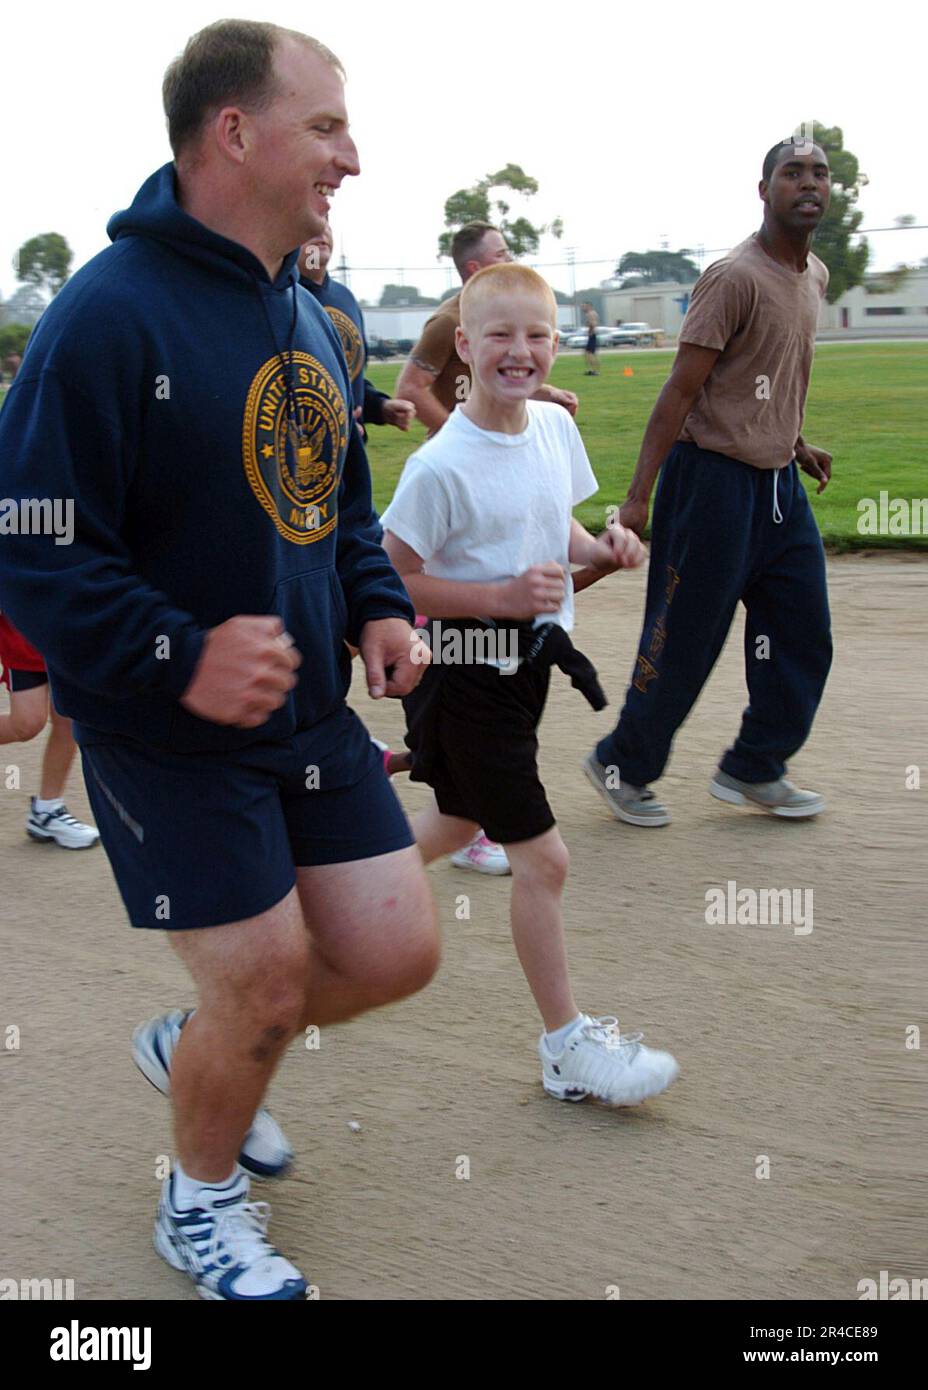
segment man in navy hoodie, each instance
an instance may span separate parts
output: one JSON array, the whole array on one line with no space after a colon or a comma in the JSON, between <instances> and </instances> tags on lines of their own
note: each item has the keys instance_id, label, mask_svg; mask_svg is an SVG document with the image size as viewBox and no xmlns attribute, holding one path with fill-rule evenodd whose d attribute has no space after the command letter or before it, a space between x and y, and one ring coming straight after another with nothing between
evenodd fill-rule
<instances>
[{"instance_id":1,"label":"man in navy hoodie","mask_svg":"<svg viewBox=\"0 0 928 1390\"><path fill-rule=\"evenodd\" d=\"M345 703L351 673L346 641L360 648L372 696L405 696L422 672L410 661L411 604L383 551L342 348L328 316L297 284L297 249L325 225L331 193L360 166L348 129L340 64L317 40L267 24L224 20L195 35L165 76L164 99L174 160L154 174L108 229L114 244L74 275L42 318L0 418L0 495L73 502L74 526L70 545L32 524L43 510L22 508L23 523L0 536L0 606L46 656L56 707L73 719L94 812L133 926L164 929L198 986L197 1010L169 1014L137 1029L133 1054L142 1071L173 1100L178 1160L164 1186L155 1231L156 1249L212 1300L304 1299L304 1276L267 1242L265 1208L248 1202L248 1173L278 1174L292 1157L284 1134L259 1104L284 1049L306 1027L333 1023L418 990L434 973L438 950L431 896L408 826L364 726Z\"/></svg>"},{"instance_id":2,"label":"man in navy hoodie","mask_svg":"<svg viewBox=\"0 0 928 1390\"><path fill-rule=\"evenodd\" d=\"M363 315L357 300L349 288L330 276L328 268L334 245L331 228L327 222L322 232L301 247L301 283L323 307L339 333L352 383L355 416L362 424L393 425L405 432L415 417L415 407L410 401L388 397L386 393L377 390L364 374L368 355Z\"/></svg>"}]
</instances>

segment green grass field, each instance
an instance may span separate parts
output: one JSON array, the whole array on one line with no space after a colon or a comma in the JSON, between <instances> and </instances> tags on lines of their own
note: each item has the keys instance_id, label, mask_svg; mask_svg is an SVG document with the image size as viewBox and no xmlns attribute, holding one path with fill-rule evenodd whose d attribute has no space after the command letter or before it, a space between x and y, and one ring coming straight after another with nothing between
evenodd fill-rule
<instances>
[{"instance_id":1,"label":"green grass field","mask_svg":"<svg viewBox=\"0 0 928 1390\"><path fill-rule=\"evenodd\" d=\"M909 500L928 495L928 342L889 342L869 344L822 344L817 348L804 430L806 439L834 454L833 480L822 496L815 496L812 481L805 478L826 544L836 550L883 547L926 549L928 537L864 536L857 531L859 499L878 499L880 491ZM674 352L631 352L603 354L600 378L584 378L581 352L561 353L550 377L556 385L573 390L582 398L578 421L599 484L600 492L577 509L577 517L593 531L603 526L606 507L624 499L648 415L670 368ZM383 511L390 499L405 461L425 435L418 423L407 435L388 427L371 429L369 450L376 506ZM399 371L398 364L371 364L367 374L378 388L391 392ZM632 367L633 376L624 376L625 367ZM0 405L6 391L0 386Z\"/></svg>"},{"instance_id":2,"label":"green grass field","mask_svg":"<svg viewBox=\"0 0 928 1390\"><path fill-rule=\"evenodd\" d=\"M926 549L927 537L863 536L858 533L858 501L864 497L878 499L881 490L906 499L928 496L928 342L823 344L817 347L803 437L834 454L832 482L821 496L815 496L812 480L804 477L826 545L837 550L880 547ZM599 379L583 376L583 354L571 351L559 355L550 378L554 384L577 392L581 403L577 421L601 489L598 494L578 508L575 515L592 530L603 528L606 506L622 501L634 468L646 420L670 369L674 352L629 352L603 354ZM376 504L381 511L390 499L405 460L425 435L417 424L407 435L389 427L369 429L369 450ZM368 376L379 389L391 392L400 367L393 364L370 364ZM632 377L623 376L625 367L632 367Z\"/></svg>"}]
</instances>

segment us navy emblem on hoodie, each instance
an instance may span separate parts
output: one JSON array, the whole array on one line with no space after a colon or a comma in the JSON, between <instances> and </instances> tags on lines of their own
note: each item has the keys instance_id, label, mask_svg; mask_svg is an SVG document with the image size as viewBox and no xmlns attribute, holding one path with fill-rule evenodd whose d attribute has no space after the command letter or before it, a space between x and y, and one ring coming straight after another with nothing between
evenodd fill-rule
<instances>
[{"instance_id":1,"label":"us navy emblem on hoodie","mask_svg":"<svg viewBox=\"0 0 928 1390\"><path fill-rule=\"evenodd\" d=\"M278 356L270 357L256 373L245 403L243 431L243 461L247 479L256 497L282 536L296 544L310 544L327 536L337 524L338 461L347 445L349 425L344 396L327 370L308 353L296 350L291 361L300 437L296 439L287 399L287 382Z\"/></svg>"}]
</instances>

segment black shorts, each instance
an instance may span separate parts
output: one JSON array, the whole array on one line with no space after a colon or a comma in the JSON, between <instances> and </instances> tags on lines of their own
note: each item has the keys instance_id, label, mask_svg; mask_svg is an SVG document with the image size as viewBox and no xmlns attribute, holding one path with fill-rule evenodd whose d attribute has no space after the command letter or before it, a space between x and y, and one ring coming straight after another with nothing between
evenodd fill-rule
<instances>
[{"instance_id":1,"label":"black shorts","mask_svg":"<svg viewBox=\"0 0 928 1390\"><path fill-rule=\"evenodd\" d=\"M595 333L591 333L588 337L587 342L586 351L590 353L596 353L598 345L598 340Z\"/></svg>"},{"instance_id":2,"label":"black shorts","mask_svg":"<svg viewBox=\"0 0 928 1390\"><path fill-rule=\"evenodd\" d=\"M505 845L535 838L554 826L555 820L537 769L537 729L547 697L551 669L522 665L510 676L489 665L431 666L416 691L404 701L410 728L406 740L413 753L412 780L426 781L433 789L441 813L477 822L489 837Z\"/></svg>"}]
</instances>

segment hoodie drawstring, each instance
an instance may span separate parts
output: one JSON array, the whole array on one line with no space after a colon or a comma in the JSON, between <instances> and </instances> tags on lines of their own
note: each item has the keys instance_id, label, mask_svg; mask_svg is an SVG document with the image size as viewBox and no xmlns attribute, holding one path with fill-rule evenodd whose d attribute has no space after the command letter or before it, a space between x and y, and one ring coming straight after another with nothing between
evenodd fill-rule
<instances>
[{"instance_id":1,"label":"hoodie drawstring","mask_svg":"<svg viewBox=\"0 0 928 1390\"><path fill-rule=\"evenodd\" d=\"M306 444L304 428L299 416L297 396L293 376L293 355L298 313L297 284L296 280L291 282L292 299L292 311L286 358L280 350L265 298L261 291L260 285L256 278L253 282L261 303L275 352L280 363L285 384L289 430L289 434L295 451Z\"/></svg>"},{"instance_id":2,"label":"hoodie drawstring","mask_svg":"<svg viewBox=\"0 0 928 1390\"><path fill-rule=\"evenodd\" d=\"M775 469L773 481L773 506L772 513L774 524L780 524L783 520L783 516L779 506L778 497L778 480L780 469Z\"/></svg>"}]
</instances>

